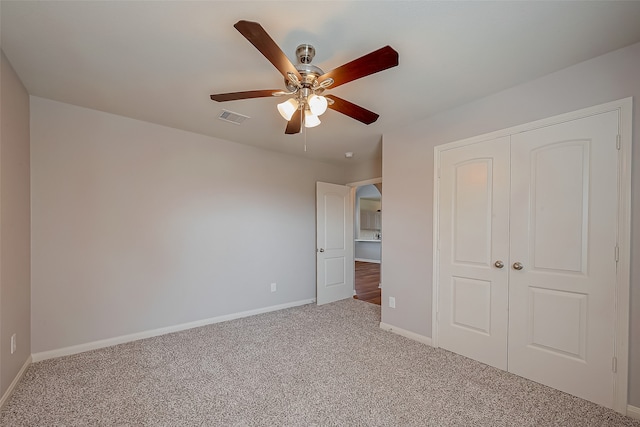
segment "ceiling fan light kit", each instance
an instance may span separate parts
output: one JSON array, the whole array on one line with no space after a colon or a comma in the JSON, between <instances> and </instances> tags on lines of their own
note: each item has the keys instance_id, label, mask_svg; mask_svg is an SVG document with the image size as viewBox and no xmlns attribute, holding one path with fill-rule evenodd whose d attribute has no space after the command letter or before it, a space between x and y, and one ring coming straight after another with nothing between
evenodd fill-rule
<instances>
[{"instance_id":1,"label":"ceiling fan light kit","mask_svg":"<svg viewBox=\"0 0 640 427\"><path fill-rule=\"evenodd\" d=\"M282 117L286 120L289 121L293 115L299 108L299 103L293 98L288 99L288 100L277 105L277 108Z\"/></svg>"},{"instance_id":2,"label":"ceiling fan light kit","mask_svg":"<svg viewBox=\"0 0 640 427\"><path fill-rule=\"evenodd\" d=\"M318 126L321 122L320 119L309 110L305 110L305 116L304 123L305 127L310 128Z\"/></svg>"},{"instance_id":3,"label":"ceiling fan light kit","mask_svg":"<svg viewBox=\"0 0 640 427\"><path fill-rule=\"evenodd\" d=\"M307 101L309 105L310 110L314 115L319 116L323 114L327 110L328 104L327 98L315 94L310 96Z\"/></svg>"},{"instance_id":4,"label":"ceiling fan light kit","mask_svg":"<svg viewBox=\"0 0 640 427\"><path fill-rule=\"evenodd\" d=\"M300 133L303 122L306 127L315 127L321 123L319 118L328 108L346 115L365 124L370 124L376 121L379 116L375 113L350 102L332 95L325 96L321 95L326 90L398 65L398 53L388 45L384 47L345 64L327 73L311 63L315 55L315 48L308 44L300 44L295 51L299 63L294 66L261 25L255 22L240 20L233 26L268 59L280 72L284 78L286 90L258 90L210 95L211 99L219 102L273 96L289 96L293 97L277 105L277 110L288 123L285 131L286 135Z\"/></svg>"}]
</instances>

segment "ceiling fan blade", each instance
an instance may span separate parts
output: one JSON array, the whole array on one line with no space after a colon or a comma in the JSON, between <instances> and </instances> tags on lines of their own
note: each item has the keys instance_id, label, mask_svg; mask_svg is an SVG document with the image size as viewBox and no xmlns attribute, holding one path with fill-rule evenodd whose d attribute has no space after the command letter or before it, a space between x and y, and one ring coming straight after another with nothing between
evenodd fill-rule
<instances>
[{"instance_id":1,"label":"ceiling fan blade","mask_svg":"<svg viewBox=\"0 0 640 427\"><path fill-rule=\"evenodd\" d=\"M379 115L371 111L333 95L326 95L326 98L329 98L335 102L329 104L327 108L337 111L363 123L368 125L376 121L379 117Z\"/></svg>"},{"instance_id":2,"label":"ceiling fan blade","mask_svg":"<svg viewBox=\"0 0 640 427\"><path fill-rule=\"evenodd\" d=\"M233 26L251 43L278 69L285 79L288 78L287 73L291 73L301 81L302 78L298 71L288 58L275 42L268 34L261 25L255 22L240 20Z\"/></svg>"},{"instance_id":3,"label":"ceiling fan blade","mask_svg":"<svg viewBox=\"0 0 640 427\"><path fill-rule=\"evenodd\" d=\"M273 89L271 90L261 90L247 91L227 93L217 94L213 94L210 96L212 100L220 102L263 97L267 97L276 96L272 94L283 91L280 89Z\"/></svg>"},{"instance_id":4,"label":"ceiling fan blade","mask_svg":"<svg viewBox=\"0 0 640 427\"><path fill-rule=\"evenodd\" d=\"M299 110L292 116L287 125L285 132L285 134L296 134L300 132L301 130L302 121L302 117L301 110Z\"/></svg>"},{"instance_id":5,"label":"ceiling fan blade","mask_svg":"<svg viewBox=\"0 0 640 427\"><path fill-rule=\"evenodd\" d=\"M330 87L333 88L352 81L384 70L398 65L398 53L388 45L382 48L356 59L322 75L318 79L321 83L328 78L332 78L334 82Z\"/></svg>"}]
</instances>

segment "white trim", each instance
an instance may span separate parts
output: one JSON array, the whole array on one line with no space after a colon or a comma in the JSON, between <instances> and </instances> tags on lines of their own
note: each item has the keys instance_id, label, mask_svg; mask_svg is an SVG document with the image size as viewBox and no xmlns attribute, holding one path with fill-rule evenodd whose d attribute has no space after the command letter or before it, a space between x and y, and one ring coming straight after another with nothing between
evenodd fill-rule
<instances>
[{"instance_id":1,"label":"white trim","mask_svg":"<svg viewBox=\"0 0 640 427\"><path fill-rule=\"evenodd\" d=\"M635 419L640 419L640 407L637 407L630 405L627 406L627 412L626 410L627 416L628 416Z\"/></svg>"},{"instance_id":2,"label":"white trim","mask_svg":"<svg viewBox=\"0 0 640 427\"><path fill-rule=\"evenodd\" d=\"M95 341L78 345L47 351L32 354L32 360L36 362L53 358L75 354L125 343L167 334L204 326L227 321L280 310L313 303L317 300L314 299L307 299L298 301L241 312L224 315L192 322L185 323L157 329Z\"/></svg>"},{"instance_id":3,"label":"white trim","mask_svg":"<svg viewBox=\"0 0 640 427\"><path fill-rule=\"evenodd\" d=\"M397 334L410 339L427 345L432 346L432 340L431 338L400 328L381 322L380 323L380 329Z\"/></svg>"},{"instance_id":4,"label":"white trim","mask_svg":"<svg viewBox=\"0 0 640 427\"><path fill-rule=\"evenodd\" d=\"M619 184L618 205L618 235L619 259L617 269L616 292L616 308L615 343L614 354L617 360L617 372L614 376L614 401L613 409L623 414L627 411L628 395L628 372L630 315L629 311L631 251L631 181L633 102L632 98L626 98L618 103L619 117L619 130L621 146L619 160L618 180Z\"/></svg>"},{"instance_id":5,"label":"white trim","mask_svg":"<svg viewBox=\"0 0 640 427\"><path fill-rule=\"evenodd\" d=\"M432 231L433 235L432 244L433 261L432 276L432 335L432 345L437 348L439 347L438 323L439 321L439 307L438 303L439 293L439 221L440 167L440 145L434 148L434 166L433 171L434 175L433 180L434 184L433 195L433 220Z\"/></svg>"},{"instance_id":6,"label":"white trim","mask_svg":"<svg viewBox=\"0 0 640 427\"><path fill-rule=\"evenodd\" d=\"M379 260L370 259L358 258L354 258L354 261L364 262L371 263L375 263L379 264L382 262Z\"/></svg>"},{"instance_id":7,"label":"white trim","mask_svg":"<svg viewBox=\"0 0 640 427\"><path fill-rule=\"evenodd\" d=\"M356 194L357 188L361 186L382 183L382 177L377 177L371 179L348 183L346 185L347 187L351 187L350 196L350 203L352 208L353 224L352 234L354 239L349 240L354 258L353 268L351 269L351 273L353 276L352 280L354 288L353 292L356 296L355 283L355 261L372 262L381 264L381 269L380 276L382 276L382 264L381 260L356 259L355 256L355 239L356 234L355 231L357 225L359 228L359 215L356 215L355 209L356 203Z\"/></svg>"},{"instance_id":8,"label":"white trim","mask_svg":"<svg viewBox=\"0 0 640 427\"><path fill-rule=\"evenodd\" d=\"M5 392L0 400L0 409L4 408L5 405L9 400L15 388L24 375L27 369L32 362L32 356L29 356L26 360L22 367L9 386Z\"/></svg>"},{"instance_id":9,"label":"white trim","mask_svg":"<svg viewBox=\"0 0 640 427\"><path fill-rule=\"evenodd\" d=\"M511 135L612 111L619 111L619 131L621 139L621 145L619 165L618 234L619 258L616 285L616 305L615 346L614 353L617 360L617 371L614 375L613 409L622 414L629 411L627 403L628 382L629 318L631 227L631 163L633 108L633 97L623 99L563 114L441 145L434 147L434 174L433 225L434 234L433 249L432 341L434 347L438 347L438 331L439 253L438 249L439 211L439 179L440 155L443 151L497 138Z\"/></svg>"}]
</instances>

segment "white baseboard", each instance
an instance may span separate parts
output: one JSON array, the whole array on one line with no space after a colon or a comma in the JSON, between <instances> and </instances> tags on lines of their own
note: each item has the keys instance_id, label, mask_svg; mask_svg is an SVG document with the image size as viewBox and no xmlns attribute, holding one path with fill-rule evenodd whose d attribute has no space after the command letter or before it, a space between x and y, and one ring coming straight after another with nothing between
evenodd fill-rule
<instances>
[{"instance_id":1,"label":"white baseboard","mask_svg":"<svg viewBox=\"0 0 640 427\"><path fill-rule=\"evenodd\" d=\"M22 367L9 386L5 392L0 400L0 409L2 409L9 400L17 384L21 380L30 364L32 363L32 356L29 356Z\"/></svg>"},{"instance_id":2,"label":"white baseboard","mask_svg":"<svg viewBox=\"0 0 640 427\"><path fill-rule=\"evenodd\" d=\"M354 261L364 262L371 263L375 263L379 264L382 262L379 260L372 259L358 258L354 258Z\"/></svg>"},{"instance_id":3,"label":"white baseboard","mask_svg":"<svg viewBox=\"0 0 640 427\"><path fill-rule=\"evenodd\" d=\"M636 407L631 405L628 405L627 408L627 416L628 416L635 419L640 419L640 407Z\"/></svg>"},{"instance_id":4,"label":"white baseboard","mask_svg":"<svg viewBox=\"0 0 640 427\"><path fill-rule=\"evenodd\" d=\"M171 326L102 340L95 341L78 345L47 351L32 354L31 359L35 362L84 352L143 339L181 331L236 319L280 310L313 303L317 300L313 299L307 299L298 301L252 310L215 317Z\"/></svg>"},{"instance_id":5,"label":"white baseboard","mask_svg":"<svg viewBox=\"0 0 640 427\"><path fill-rule=\"evenodd\" d=\"M388 331L427 345L432 346L432 338L428 337L409 331L381 322L380 323L380 328L386 331Z\"/></svg>"}]
</instances>

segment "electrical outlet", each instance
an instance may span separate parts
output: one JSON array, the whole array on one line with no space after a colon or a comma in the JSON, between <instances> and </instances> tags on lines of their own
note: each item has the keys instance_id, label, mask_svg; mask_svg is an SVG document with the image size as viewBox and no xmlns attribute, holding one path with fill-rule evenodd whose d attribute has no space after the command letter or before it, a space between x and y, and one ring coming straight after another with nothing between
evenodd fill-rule
<instances>
[{"instance_id":1,"label":"electrical outlet","mask_svg":"<svg viewBox=\"0 0 640 427\"><path fill-rule=\"evenodd\" d=\"M389 297L389 307L391 308L395 308L395 297Z\"/></svg>"},{"instance_id":2,"label":"electrical outlet","mask_svg":"<svg viewBox=\"0 0 640 427\"><path fill-rule=\"evenodd\" d=\"M14 354L17 348L16 339L16 334L14 333L11 337L11 354Z\"/></svg>"},{"instance_id":3,"label":"electrical outlet","mask_svg":"<svg viewBox=\"0 0 640 427\"><path fill-rule=\"evenodd\" d=\"M276 292L277 288L277 287L276 283L271 283L271 292Z\"/></svg>"}]
</instances>

